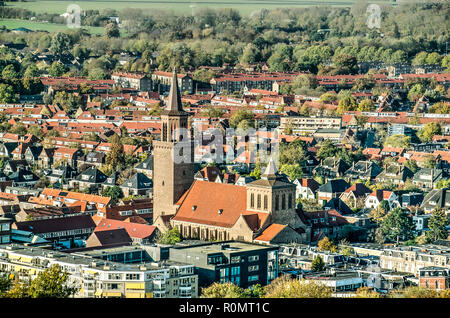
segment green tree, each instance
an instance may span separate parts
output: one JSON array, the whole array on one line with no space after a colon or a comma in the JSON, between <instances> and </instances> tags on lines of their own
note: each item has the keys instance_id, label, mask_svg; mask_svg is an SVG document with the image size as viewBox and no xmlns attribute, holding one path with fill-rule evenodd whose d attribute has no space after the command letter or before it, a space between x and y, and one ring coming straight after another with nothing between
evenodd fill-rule
<instances>
[{"instance_id":1,"label":"green tree","mask_svg":"<svg viewBox=\"0 0 450 318\"><path fill-rule=\"evenodd\" d=\"M449 296L447 291L443 291L439 292L435 290L428 288L416 286L410 286L402 289L396 290L391 291L388 296L392 298L448 298Z\"/></svg>"},{"instance_id":2,"label":"green tree","mask_svg":"<svg viewBox=\"0 0 450 318\"><path fill-rule=\"evenodd\" d=\"M325 264L322 258L318 254L313 260L311 265L311 269L316 272L319 272L325 270Z\"/></svg>"},{"instance_id":3,"label":"green tree","mask_svg":"<svg viewBox=\"0 0 450 318\"><path fill-rule=\"evenodd\" d=\"M59 61L54 61L48 71L49 75L56 77L62 76L68 70L64 65L63 63Z\"/></svg>"},{"instance_id":4,"label":"green tree","mask_svg":"<svg viewBox=\"0 0 450 318\"><path fill-rule=\"evenodd\" d=\"M358 108L357 110L363 112L370 112L375 110L375 106L374 102L370 99L364 99L359 103Z\"/></svg>"},{"instance_id":5,"label":"green tree","mask_svg":"<svg viewBox=\"0 0 450 318\"><path fill-rule=\"evenodd\" d=\"M406 162L405 160L404 166L410 170L414 173L416 173L419 169L419 168L416 161L414 160L407 160Z\"/></svg>"},{"instance_id":6,"label":"green tree","mask_svg":"<svg viewBox=\"0 0 450 318\"><path fill-rule=\"evenodd\" d=\"M324 251L337 252L337 247L328 237L324 237L323 239L318 242L318 246L317 246L319 251Z\"/></svg>"},{"instance_id":7,"label":"green tree","mask_svg":"<svg viewBox=\"0 0 450 318\"><path fill-rule=\"evenodd\" d=\"M332 289L324 284L313 282L307 282L303 280L288 278L285 274L284 276L279 277L274 280L266 287L266 291L265 298L331 298L332 293Z\"/></svg>"},{"instance_id":8,"label":"green tree","mask_svg":"<svg viewBox=\"0 0 450 318\"><path fill-rule=\"evenodd\" d=\"M419 130L418 135L419 139L423 142L430 142L435 135L439 135L442 134L442 129L440 123L431 122L426 124L425 124L423 128Z\"/></svg>"},{"instance_id":9,"label":"green tree","mask_svg":"<svg viewBox=\"0 0 450 318\"><path fill-rule=\"evenodd\" d=\"M57 32L51 39L50 51L54 53L55 55L60 56L66 53L70 50L72 42L71 38L68 34L60 32Z\"/></svg>"},{"instance_id":10,"label":"green tree","mask_svg":"<svg viewBox=\"0 0 450 318\"><path fill-rule=\"evenodd\" d=\"M108 23L105 27L104 33L105 37L110 38L116 38L120 37L120 31L118 25L115 23Z\"/></svg>"},{"instance_id":11,"label":"green tree","mask_svg":"<svg viewBox=\"0 0 450 318\"><path fill-rule=\"evenodd\" d=\"M388 239L397 243L398 244L400 239L408 240L414 238L414 227L413 223L412 218L409 217L407 213L400 208L394 208L381 222L380 227L381 231L385 236Z\"/></svg>"},{"instance_id":12,"label":"green tree","mask_svg":"<svg viewBox=\"0 0 450 318\"><path fill-rule=\"evenodd\" d=\"M396 134L398 135L394 135L387 137L384 143L384 146L396 147L405 148L410 148L411 142L411 138L410 136L406 136L401 134Z\"/></svg>"},{"instance_id":13,"label":"green tree","mask_svg":"<svg viewBox=\"0 0 450 318\"><path fill-rule=\"evenodd\" d=\"M7 80L13 80L18 78L19 76L18 72L16 72L14 65L10 64L3 69L2 74L2 78L6 79Z\"/></svg>"},{"instance_id":14,"label":"green tree","mask_svg":"<svg viewBox=\"0 0 450 318\"><path fill-rule=\"evenodd\" d=\"M344 96L339 99L338 108L337 106L336 113L340 115L341 115L346 111L354 111L357 109L357 105L356 101L354 97L350 95L346 95L348 96Z\"/></svg>"},{"instance_id":15,"label":"green tree","mask_svg":"<svg viewBox=\"0 0 450 318\"><path fill-rule=\"evenodd\" d=\"M17 101L17 98L15 94L14 90L12 86L8 84L0 84L0 103L13 103Z\"/></svg>"},{"instance_id":16,"label":"green tree","mask_svg":"<svg viewBox=\"0 0 450 318\"><path fill-rule=\"evenodd\" d=\"M177 227L173 227L172 229L163 233L158 235L157 242L161 244L164 244L173 245L181 241L181 236L179 231Z\"/></svg>"},{"instance_id":17,"label":"green tree","mask_svg":"<svg viewBox=\"0 0 450 318\"><path fill-rule=\"evenodd\" d=\"M416 84L411 87L408 93L408 98L411 102L415 102L424 94L426 90L423 85L419 83L420 84Z\"/></svg>"},{"instance_id":18,"label":"green tree","mask_svg":"<svg viewBox=\"0 0 450 318\"><path fill-rule=\"evenodd\" d=\"M285 164L280 167L280 172L284 173L292 180L298 179L303 177L303 172L301 166L298 164Z\"/></svg>"},{"instance_id":19,"label":"green tree","mask_svg":"<svg viewBox=\"0 0 450 318\"><path fill-rule=\"evenodd\" d=\"M8 273L4 272L0 272L0 298L2 298L2 295L8 291L12 284L12 282L9 278L9 277Z\"/></svg>"},{"instance_id":20,"label":"green tree","mask_svg":"<svg viewBox=\"0 0 450 318\"><path fill-rule=\"evenodd\" d=\"M253 122L254 116L254 115L251 111L243 109L241 109L232 114L232 115L230 119L230 126L234 128L237 128L239 124L243 121L247 121L248 122L246 123Z\"/></svg>"},{"instance_id":21,"label":"green tree","mask_svg":"<svg viewBox=\"0 0 450 318\"><path fill-rule=\"evenodd\" d=\"M248 298L248 295L244 289L234 284L229 282L221 283L216 282L206 288L203 288L200 298Z\"/></svg>"},{"instance_id":22,"label":"green tree","mask_svg":"<svg viewBox=\"0 0 450 318\"><path fill-rule=\"evenodd\" d=\"M432 214L428 222L428 231L426 232L426 236L431 243L439 239L447 240L448 234L446 228L450 223L447 217L444 209L435 209Z\"/></svg>"},{"instance_id":23,"label":"green tree","mask_svg":"<svg viewBox=\"0 0 450 318\"><path fill-rule=\"evenodd\" d=\"M124 197L124 195L120 187L116 185L111 187L106 187L102 192L102 196L110 197L114 202L118 202L118 200Z\"/></svg>"},{"instance_id":24,"label":"green tree","mask_svg":"<svg viewBox=\"0 0 450 318\"><path fill-rule=\"evenodd\" d=\"M12 287L4 296L8 298L67 298L76 294L79 289L77 286L72 285L68 282L70 274L63 270L61 266L55 264L39 273L35 279L24 282L15 281Z\"/></svg>"},{"instance_id":25,"label":"green tree","mask_svg":"<svg viewBox=\"0 0 450 318\"><path fill-rule=\"evenodd\" d=\"M381 298L381 297L380 293L379 293L370 287L364 286L359 288L358 288L356 292L356 298Z\"/></svg>"},{"instance_id":26,"label":"green tree","mask_svg":"<svg viewBox=\"0 0 450 318\"><path fill-rule=\"evenodd\" d=\"M82 102L81 97L65 91L59 91L55 93L53 100L53 104L61 106L66 113L70 116L74 115L77 109L81 106Z\"/></svg>"},{"instance_id":27,"label":"green tree","mask_svg":"<svg viewBox=\"0 0 450 318\"><path fill-rule=\"evenodd\" d=\"M332 141L327 139L328 140L326 140L320 144L320 148L319 149L317 152L317 158L323 160L329 157L333 157L337 155L339 153L340 149L335 145L334 145Z\"/></svg>"}]
</instances>

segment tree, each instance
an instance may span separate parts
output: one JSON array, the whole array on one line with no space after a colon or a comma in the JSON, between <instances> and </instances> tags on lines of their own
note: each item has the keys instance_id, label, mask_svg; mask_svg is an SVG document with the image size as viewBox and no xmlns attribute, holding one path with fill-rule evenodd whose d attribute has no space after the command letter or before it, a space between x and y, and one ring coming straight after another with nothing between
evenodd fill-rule
<instances>
[{"instance_id":1,"label":"tree","mask_svg":"<svg viewBox=\"0 0 450 318\"><path fill-rule=\"evenodd\" d=\"M16 71L14 65L10 64L3 69L2 74L2 78L6 79L7 80L13 80L18 78L19 76L19 75Z\"/></svg>"},{"instance_id":2,"label":"tree","mask_svg":"<svg viewBox=\"0 0 450 318\"><path fill-rule=\"evenodd\" d=\"M384 146L396 147L403 148L410 148L411 141L411 137L400 134L395 134L397 135L394 135L387 137L384 143Z\"/></svg>"},{"instance_id":3,"label":"tree","mask_svg":"<svg viewBox=\"0 0 450 318\"><path fill-rule=\"evenodd\" d=\"M397 243L398 244L400 239L408 240L414 238L414 225L411 217L404 211L400 207L393 210L382 220L380 225L381 231L385 236L388 239Z\"/></svg>"},{"instance_id":4,"label":"tree","mask_svg":"<svg viewBox=\"0 0 450 318\"><path fill-rule=\"evenodd\" d=\"M356 298L381 298L381 295L371 287L363 286L364 287L359 287L356 292Z\"/></svg>"},{"instance_id":5,"label":"tree","mask_svg":"<svg viewBox=\"0 0 450 318\"><path fill-rule=\"evenodd\" d=\"M288 176L290 180L293 180L298 179L303 177L303 172L301 166L298 164L285 164L280 167L280 172L284 173Z\"/></svg>"},{"instance_id":6,"label":"tree","mask_svg":"<svg viewBox=\"0 0 450 318\"><path fill-rule=\"evenodd\" d=\"M58 32L53 36L51 40L50 51L54 53L55 55L60 56L66 53L70 50L71 46L71 37L67 34L66 33Z\"/></svg>"},{"instance_id":7,"label":"tree","mask_svg":"<svg viewBox=\"0 0 450 318\"><path fill-rule=\"evenodd\" d=\"M370 99L364 99L359 103L358 108L357 110L363 112L370 112L375 110L375 106L374 102Z\"/></svg>"},{"instance_id":8,"label":"tree","mask_svg":"<svg viewBox=\"0 0 450 318\"><path fill-rule=\"evenodd\" d=\"M445 102L439 102L437 103L436 103L427 110L431 113L442 114L450 114L450 104Z\"/></svg>"},{"instance_id":9,"label":"tree","mask_svg":"<svg viewBox=\"0 0 450 318\"><path fill-rule=\"evenodd\" d=\"M170 230L158 235L158 240L157 238L158 243L163 244L173 245L181 241L181 236L179 231L177 227L175 227Z\"/></svg>"},{"instance_id":10,"label":"tree","mask_svg":"<svg viewBox=\"0 0 450 318\"><path fill-rule=\"evenodd\" d=\"M435 122L432 122L425 124L423 128L419 130L418 135L419 139L423 142L430 142L435 135L438 135L442 133L442 130L441 125Z\"/></svg>"},{"instance_id":11,"label":"tree","mask_svg":"<svg viewBox=\"0 0 450 318\"><path fill-rule=\"evenodd\" d=\"M428 222L428 231L426 232L426 236L429 241L433 242L439 239L443 239L444 240L448 238L448 233L446 228L450 223L447 217L444 209L435 209L432 214Z\"/></svg>"},{"instance_id":12,"label":"tree","mask_svg":"<svg viewBox=\"0 0 450 318\"><path fill-rule=\"evenodd\" d=\"M0 297L1 299L2 295L8 291L12 284L12 281L9 279L8 274L9 273L4 272L0 272Z\"/></svg>"},{"instance_id":13,"label":"tree","mask_svg":"<svg viewBox=\"0 0 450 318\"><path fill-rule=\"evenodd\" d=\"M216 282L206 288L203 288L200 298L248 298L247 294L244 289L230 282L220 283Z\"/></svg>"},{"instance_id":14,"label":"tree","mask_svg":"<svg viewBox=\"0 0 450 318\"><path fill-rule=\"evenodd\" d=\"M304 163L306 152L305 154L306 145L302 140L297 140L290 143L280 143L279 160L281 166L286 165L295 165L299 164L300 166Z\"/></svg>"},{"instance_id":15,"label":"tree","mask_svg":"<svg viewBox=\"0 0 450 318\"><path fill-rule=\"evenodd\" d=\"M111 146L111 150L107 155L105 161L106 165L110 165L113 167L121 167L125 162L125 157L124 148L122 142L117 134L114 134L110 139Z\"/></svg>"},{"instance_id":16,"label":"tree","mask_svg":"<svg viewBox=\"0 0 450 318\"><path fill-rule=\"evenodd\" d=\"M331 298L332 293L332 289L326 285L314 282L307 282L303 280L294 279L288 278L285 274L284 276L279 277L274 280L266 287L266 291L265 298Z\"/></svg>"},{"instance_id":17,"label":"tree","mask_svg":"<svg viewBox=\"0 0 450 318\"><path fill-rule=\"evenodd\" d=\"M337 70L338 75L339 74L356 74L358 71L357 59L353 56L345 54L339 54L341 55L334 56L333 59L334 64Z\"/></svg>"},{"instance_id":18,"label":"tree","mask_svg":"<svg viewBox=\"0 0 450 318\"><path fill-rule=\"evenodd\" d=\"M319 256L316 256L312 262L311 267L312 270L316 272L319 272L325 270L325 264L322 258L318 255Z\"/></svg>"},{"instance_id":19,"label":"tree","mask_svg":"<svg viewBox=\"0 0 450 318\"><path fill-rule=\"evenodd\" d=\"M68 70L64 65L63 63L59 61L54 61L48 71L49 75L56 77L62 76Z\"/></svg>"},{"instance_id":20,"label":"tree","mask_svg":"<svg viewBox=\"0 0 450 318\"><path fill-rule=\"evenodd\" d=\"M14 90L12 86L8 84L0 84L0 103L12 103L17 101L17 98L14 92Z\"/></svg>"},{"instance_id":21,"label":"tree","mask_svg":"<svg viewBox=\"0 0 450 318\"><path fill-rule=\"evenodd\" d=\"M105 27L104 35L108 38L111 38L116 37L114 38L120 37L120 31L118 25L115 23L108 23Z\"/></svg>"},{"instance_id":22,"label":"tree","mask_svg":"<svg viewBox=\"0 0 450 318\"><path fill-rule=\"evenodd\" d=\"M318 242L318 250L320 251L324 251L337 252L337 246L331 241L330 241L328 237L324 237L323 239Z\"/></svg>"},{"instance_id":23,"label":"tree","mask_svg":"<svg viewBox=\"0 0 450 318\"><path fill-rule=\"evenodd\" d=\"M245 120L245 121L249 122L253 122L254 114L250 111L242 109L240 110L239 110L234 113L233 114L230 119L230 126L234 128L237 128L240 123Z\"/></svg>"},{"instance_id":24,"label":"tree","mask_svg":"<svg viewBox=\"0 0 450 318\"><path fill-rule=\"evenodd\" d=\"M407 160L406 162L405 160L404 166L410 170L414 173L416 173L419 169L419 168L416 161L414 160Z\"/></svg>"},{"instance_id":25,"label":"tree","mask_svg":"<svg viewBox=\"0 0 450 318\"><path fill-rule=\"evenodd\" d=\"M420 96L424 94L426 90L425 89L423 85L419 83L412 86L408 93L408 99L412 102L416 102L420 97Z\"/></svg>"},{"instance_id":26,"label":"tree","mask_svg":"<svg viewBox=\"0 0 450 318\"><path fill-rule=\"evenodd\" d=\"M82 101L81 97L65 91L59 91L55 93L53 100L53 104L61 106L66 113L70 116L72 116L81 105Z\"/></svg>"},{"instance_id":27,"label":"tree","mask_svg":"<svg viewBox=\"0 0 450 318\"><path fill-rule=\"evenodd\" d=\"M317 158L324 160L325 159L329 157L333 157L341 150L336 146L335 146L331 140L328 139L326 140L320 144L320 147L318 151L317 152Z\"/></svg>"},{"instance_id":28,"label":"tree","mask_svg":"<svg viewBox=\"0 0 450 318\"><path fill-rule=\"evenodd\" d=\"M102 196L110 197L114 202L116 202L120 199L124 197L124 195L120 187L116 185L114 186L105 188L102 192Z\"/></svg>"},{"instance_id":29,"label":"tree","mask_svg":"<svg viewBox=\"0 0 450 318\"><path fill-rule=\"evenodd\" d=\"M428 288L416 286L411 286L398 290L394 290L389 293L389 297L396 298L448 298L448 293L445 291L438 292L438 291Z\"/></svg>"},{"instance_id":30,"label":"tree","mask_svg":"<svg viewBox=\"0 0 450 318\"><path fill-rule=\"evenodd\" d=\"M36 278L30 281L23 282L15 281L11 289L4 295L9 298L67 298L75 295L79 288L68 283L69 276L70 274L63 270L61 266L55 264L39 273Z\"/></svg>"},{"instance_id":31,"label":"tree","mask_svg":"<svg viewBox=\"0 0 450 318\"><path fill-rule=\"evenodd\" d=\"M28 133L29 133L35 136L40 139L42 139L44 135L44 133L41 127L37 126L32 126L28 128Z\"/></svg>"},{"instance_id":32,"label":"tree","mask_svg":"<svg viewBox=\"0 0 450 318\"><path fill-rule=\"evenodd\" d=\"M344 96L339 99L338 108L337 106L336 113L340 115L341 115L346 111L354 111L357 109L357 105L356 101L354 97L350 95L346 95L348 96Z\"/></svg>"}]
</instances>

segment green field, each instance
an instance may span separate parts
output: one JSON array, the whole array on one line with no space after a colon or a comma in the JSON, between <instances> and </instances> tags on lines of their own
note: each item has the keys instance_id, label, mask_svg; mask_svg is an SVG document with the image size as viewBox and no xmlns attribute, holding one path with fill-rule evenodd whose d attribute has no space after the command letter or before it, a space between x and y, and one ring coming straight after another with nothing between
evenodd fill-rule
<instances>
[{"instance_id":1,"label":"green field","mask_svg":"<svg viewBox=\"0 0 450 318\"><path fill-rule=\"evenodd\" d=\"M8 29L13 29L21 27L29 29L35 31L39 31L41 30L51 32L60 31L64 31L69 28L64 24L45 23L41 22L29 21L24 20L6 19L0 19L0 25L4 26ZM104 34L104 27L85 27L89 33L94 34Z\"/></svg>"},{"instance_id":2,"label":"green field","mask_svg":"<svg viewBox=\"0 0 450 318\"><path fill-rule=\"evenodd\" d=\"M65 12L69 4L78 4L82 10L89 10L93 9L100 10L108 8L119 10L126 8L137 8L148 11L151 10L172 10L177 13L191 14L201 8L234 8L240 11L244 15L250 14L263 8L272 9L287 7L302 7L315 5L338 6L350 6L357 0L278 0L199 0L170 0L166 1L162 0L133 0L129 1L119 0L68 1L54 0L40 0L27 2L13 2L7 3L8 6L25 8L34 12L63 13ZM375 0L370 3L382 3L391 2L390 0Z\"/></svg>"}]
</instances>

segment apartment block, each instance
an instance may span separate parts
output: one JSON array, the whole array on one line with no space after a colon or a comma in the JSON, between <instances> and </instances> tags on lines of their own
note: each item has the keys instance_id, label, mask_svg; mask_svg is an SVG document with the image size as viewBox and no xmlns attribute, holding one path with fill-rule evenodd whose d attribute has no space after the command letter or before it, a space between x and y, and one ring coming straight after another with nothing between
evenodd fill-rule
<instances>
[{"instance_id":1,"label":"apartment block","mask_svg":"<svg viewBox=\"0 0 450 318\"><path fill-rule=\"evenodd\" d=\"M81 298L193 298L198 297L198 278L194 271L194 265L172 261L158 262L129 263L126 261L141 261L143 255L134 247L125 247L121 250L115 249L111 250L105 249L96 254L79 252L71 254L51 251L35 247L29 247L12 244L0 246L0 270L8 272L22 280L36 277L38 273L53 265L57 264L70 274L68 282L80 288L74 297Z\"/></svg>"},{"instance_id":2,"label":"apartment block","mask_svg":"<svg viewBox=\"0 0 450 318\"><path fill-rule=\"evenodd\" d=\"M288 130L292 130L292 134L314 133L319 129L341 129L342 125L342 119L338 117L304 117L291 116L287 117L280 117L280 130L283 131Z\"/></svg>"},{"instance_id":3,"label":"apartment block","mask_svg":"<svg viewBox=\"0 0 450 318\"><path fill-rule=\"evenodd\" d=\"M210 243L193 246L182 246L171 248L169 252L169 260L190 263L196 267L199 278L199 286L206 287L215 282L225 283L226 282L231 282L243 288L247 288L252 285L256 284L267 285L278 276L278 247L274 246L261 245L229 241L218 243Z\"/></svg>"}]
</instances>

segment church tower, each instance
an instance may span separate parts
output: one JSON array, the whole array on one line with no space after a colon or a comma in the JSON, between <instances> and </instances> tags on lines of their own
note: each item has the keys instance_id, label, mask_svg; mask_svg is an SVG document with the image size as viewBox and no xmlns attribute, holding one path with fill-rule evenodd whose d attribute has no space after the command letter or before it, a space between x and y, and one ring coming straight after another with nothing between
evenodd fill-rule
<instances>
[{"instance_id":1,"label":"church tower","mask_svg":"<svg viewBox=\"0 0 450 318\"><path fill-rule=\"evenodd\" d=\"M305 225L296 213L296 202L295 200L296 186L287 180L283 180L282 176L278 172L274 161L272 157L260 179L247 184L247 211L251 211L270 214L272 224L273 223L288 225L295 229L301 227L305 227Z\"/></svg>"},{"instance_id":2,"label":"church tower","mask_svg":"<svg viewBox=\"0 0 450 318\"><path fill-rule=\"evenodd\" d=\"M189 114L183 110L179 91L176 71L174 69L172 83L166 108L161 114L161 141L153 141L154 151L154 164L153 179L154 183L153 202L153 224L161 216L176 214L176 208L175 204L191 185L194 179L193 175L194 155L193 140L186 134L177 133L177 129L184 129L187 133ZM184 160L179 158L184 155Z\"/></svg>"}]
</instances>

